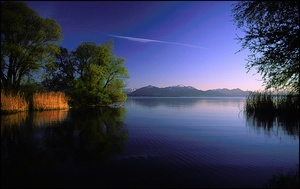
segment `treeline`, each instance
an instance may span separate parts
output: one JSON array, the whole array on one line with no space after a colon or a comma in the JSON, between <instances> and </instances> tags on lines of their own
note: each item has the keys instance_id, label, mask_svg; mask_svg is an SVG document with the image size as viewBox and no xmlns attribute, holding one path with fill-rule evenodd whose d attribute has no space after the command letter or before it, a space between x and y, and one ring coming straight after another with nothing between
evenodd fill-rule
<instances>
[{"instance_id":1,"label":"treeline","mask_svg":"<svg viewBox=\"0 0 300 189\"><path fill-rule=\"evenodd\" d=\"M6 2L1 2L1 105L1 111L13 109L17 107L16 103L21 105L19 110L23 110L27 105L28 109L49 109L50 105L45 105L36 107L36 103L37 99L48 99L49 103L57 101L56 94L58 99L64 94L64 101L67 100L69 105L73 107L84 106L95 106L106 105L116 102L121 102L126 100L126 94L122 93L125 86L125 79L129 77L126 67L124 65L125 59L119 58L112 52L113 48L113 42L109 41L101 44L97 44L93 42L83 42L79 44L75 50L71 51L61 46L60 43L62 39L61 28L55 20L47 18L41 18L38 13L28 7L25 2L18 2L8 1ZM47 98L39 98L43 96L47 96ZM52 91L57 93L50 93Z\"/></svg>"},{"instance_id":2,"label":"treeline","mask_svg":"<svg viewBox=\"0 0 300 189\"><path fill-rule=\"evenodd\" d=\"M121 58L117 58L115 54L111 53L113 45L111 41L100 45L98 45L92 42L81 43L74 51L69 52L67 48L60 47L60 54L56 57L56 61L46 65L46 73L42 83L48 90L55 91L65 91L70 97L70 106L81 106L86 105L90 106L105 105L115 102L121 102L126 100L126 96L123 92L124 85L124 81L128 76L128 72L124 65L125 59Z\"/></svg>"}]
</instances>

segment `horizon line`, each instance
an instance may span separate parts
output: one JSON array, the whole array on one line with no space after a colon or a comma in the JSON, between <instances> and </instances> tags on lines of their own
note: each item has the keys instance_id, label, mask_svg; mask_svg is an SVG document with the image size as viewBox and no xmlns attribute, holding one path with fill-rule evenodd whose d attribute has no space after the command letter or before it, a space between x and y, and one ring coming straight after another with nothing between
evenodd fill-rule
<instances>
[{"instance_id":1,"label":"horizon line","mask_svg":"<svg viewBox=\"0 0 300 189\"><path fill-rule=\"evenodd\" d=\"M238 87L234 88L228 88L224 87L220 88L216 88L206 89L207 90L203 89L199 89L189 85L184 85L180 84L176 85L172 85L163 87L158 87L154 85L148 84L150 85L148 85L141 87L126 87L123 89L138 89L150 86L160 88L176 87L180 86L178 87L182 86L180 87L190 87L194 88L198 90L206 91L211 90L216 90L221 89L219 90L225 89L232 90L237 89L241 90L245 92L250 91L254 92L255 91L264 91L264 89L260 89L252 90L246 89L244 90Z\"/></svg>"}]
</instances>

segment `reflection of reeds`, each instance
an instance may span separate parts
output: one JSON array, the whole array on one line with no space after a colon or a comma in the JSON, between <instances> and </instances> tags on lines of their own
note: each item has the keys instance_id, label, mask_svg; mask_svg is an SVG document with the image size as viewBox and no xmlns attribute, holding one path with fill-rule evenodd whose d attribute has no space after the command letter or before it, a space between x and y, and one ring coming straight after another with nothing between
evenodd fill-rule
<instances>
[{"instance_id":1,"label":"reflection of reeds","mask_svg":"<svg viewBox=\"0 0 300 189\"><path fill-rule=\"evenodd\" d=\"M283 126L283 128L288 134L293 135L299 135L299 95L291 95L293 94L285 95L274 95L270 93L266 92L253 92L249 94L246 100L244 111L247 117L247 121L252 123L255 126L262 127L267 130L270 130L274 125L278 125Z\"/></svg>"},{"instance_id":2,"label":"reflection of reeds","mask_svg":"<svg viewBox=\"0 0 300 189\"><path fill-rule=\"evenodd\" d=\"M10 112L23 111L28 110L28 104L25 99L23 95L19 93L18 93L15 95L11 94L13 93L1 91L1 112L5 112L9 113Z\"/></svg>"},{"instance_id":3,"label":"reflection of reeds","mask_svg":"<svg viewBox=\"0 0 300 189\"><path fill-rule=\"evenodd\" d=\"M33 109L36 110L41 110L58 109L64 109L69 108L68 103L68 99L64 93L60 92L48 92L46 93L35 93L33 96Z\"/></svg>"},{"instance_id":4,"label":"reflection of reeds","mask_svg":"<svg viewBox=\"0 0 300 189\"><path fill-rule=\"evenodd\" d=\"M48 125L55 122L60 122L65 120L67 116L68 111L60 110L54 110L52 111L35 112L34 115L34 119L33 123L34 125L41 126L46 123Z\"/></svg>"},{"instance_id":5,"label":"reflection of reeds","mask_svg":"<svg viewBox=\"0 0 300 189\"><path fill-rule=\"evenodd\" d=\"M53 123L61 122L65 120L67 116L68 112L69 111L63 110L54 110L52 111L38 111L33 113L33 114L27 111L25 112L20 112L13 114L2 115L1 118L1 125L10 126L18 125L21 123L25 123L30 117L33 122L31 123L36 126L50 125Z\"/></svg>"},{"instance_id":6,"label":"reflection of reeds","mask_svg":"<svg viewBox=\"0 0 300 189\"><path fill-rule=\"evenodd\" d=\"M26 119L28 114L28 112L18 112L20 113L13 114L1 115L1 125L9 126L10 127L14 125L18 125L19 123L23 121L23 123Z\"/></svg>"},{"instance_id":7,"label":"reflection of reeds","mask_svg":"<svg viewBox=\"0 0 300 189\"><path fill-rule=\"evenodd\" d=\"M299 188L299 166L298 164L297 170L291 170L285 174L283 172L279 172L278 174L273 176L268 182L266 186L266 188Z\"/></svg>"}]
</instances>

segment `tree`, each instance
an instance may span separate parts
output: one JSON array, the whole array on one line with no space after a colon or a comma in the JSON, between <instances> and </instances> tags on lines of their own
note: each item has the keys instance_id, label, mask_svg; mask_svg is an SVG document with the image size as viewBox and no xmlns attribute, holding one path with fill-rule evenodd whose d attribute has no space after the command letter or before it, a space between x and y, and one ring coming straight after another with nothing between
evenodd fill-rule
<instances>
[{"instance_id":1,"label":"tree","mask_svg":"<svg viewBox=\"0 0 300 189\"><path fill-rule=\"evenodd\" d=\"M299 1L241 1L236 4L232 11L234 20L233 20L237 27L245 33L245 36L236 38L241 42L242 47L238 52L247 48L250 50L247 61L246 68L248 72L254 67L256 67L258 73L262 75L263 81L267 89L273 88L278 89L282 89L287 88L299 92Z\"/></svg>"},{"instance_id":2,"label":"tree","mask_svg":"<svg viewBox=\"0 0 300 189\"><path fill-rule=\"evenodd\" d=\"M84 75L84 73L87 69L88 65L92 63L92 60L91 60L94 56L97 47L96 43L92 42L82 42L76 49L73 53L76 66L76 71L80 78L83 79Z\"/></svg>"},{"instance_id":3,"label":"tree","mask_svg":"<svg viewBox=\"0 0 300 189\"><path fill-rule=\"evenodd\" d=\"M45 67L45 72L44 77L43 84L46 88L47 89L53 91L69 91L73 89L74 85L76 69L76 63L73 56L72 52L69 52L68 49L64 48L65 47L60 47L60 53L55 56L55 61L53 62L48 63Z\"/></svg>"},{"instance_id":4,"label":"tree","mask_svg":"<svg viewBox=\"0 0 300 189\"><path fill-rule=\"evenodd\" d=\"M74 58L76 67L75 69L78 76L75 82L74 90L71 95L72 99L71 103L73 106L106 105L115 102L121 102L126 100L126 96L123 92L124 85L124 80L129 77L127 70L124 65L125 59L121 58L117 58L115 54L111 53L114 44L110 41L101 45L97 45L94 43L81 43L74 52Z\"/></svg>"},{"instance_id":5,"label":"tree","mask_svg":"<svg viewBox=\"0 0 300 189\"><path fill-rule=\"evenodd\" d=\"M41 68L43 61L47 63L53 61L53 55L58 52L57 42L61 39L61 29L57 22L48 18L41 18L38 13L28 7L26 3L22 2L16 2L9 1L5 2L1 2L1 88L8 90L19 91L21 81L23 77L33 71L37 71Z\"/></svg>"}]
</instances>

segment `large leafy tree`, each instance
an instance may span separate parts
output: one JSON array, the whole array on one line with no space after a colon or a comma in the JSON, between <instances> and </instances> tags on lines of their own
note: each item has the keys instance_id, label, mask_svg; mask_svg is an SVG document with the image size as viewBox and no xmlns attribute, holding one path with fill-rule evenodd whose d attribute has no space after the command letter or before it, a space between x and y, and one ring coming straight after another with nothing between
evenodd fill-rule
<instances>
[{"instance_id":1,"label":"large leafy tree","mask_svg":"<svg viewBox=\"0 0 300 189\"><path fill-rule=\"evenodd\" d=\"M53 55L59 51L57 44L61 39L61 28L54 19L45 18L41 18L37 12L28 7L26 3L22 2L17 2L7 1L5 2L1 2L1 88L8 90L18 91L23 77L29 74L33 71L38 71L41 67L43 63L50 63L53 59Z\"/></svg>"},{"instance_id":2,"label":"large leafy tree","mask_svg":"<svg viewBox=\"0 0 300 189\"><path fill-rule=\"evenodd\" d=\"M76 62L74 61L74 57L72 52L69 52L69 50L63 47L60 47L60 51L55 57L55 61L48 63L45 67L45 73L43 77L44 78L43 82L42 82L45 87L47 90L56 91L65 91L67 92L73 89L75 79L76 75Z\"/></svg>"},{"instance_id":3,"label":"large leafy tree","mask_svg":"<svg viewBox=\"0 0 300 189\"><path fill-rule=\"evenodd\" d=\"M115 102L121 102L126 100L126 96L123 92L125 85L125 79L129 77L126 67L124 66L125 58L119 58L112 52L113 45L112 40L103 44L98 45L92 42L82 42L73 52L68 52L67 49L61 47L61 53L56 58L56 62L52 64L48 64L46 75L45 84L53 90L66 90L67 88L72 100L70 102L72 106L106 105Z\"/></svg>"},{"instance_id":4,"label":"large leafy tree","mask_svg":"<svg viewBox=\"0 0 300 189\"><path fill-rule=\"evenodd\" d=\"M250 53L248 56L246 67L248 71L254 67L257 69L257 73L261 74L267 90L271 88L278 89L287 88L299 92L299 1L241 1L236 3L232 10L234 21L237 27L243 31L245 35L237 38L241 43L242 48L239 50L249 49Z\"/></svg>"}]
</instances>

